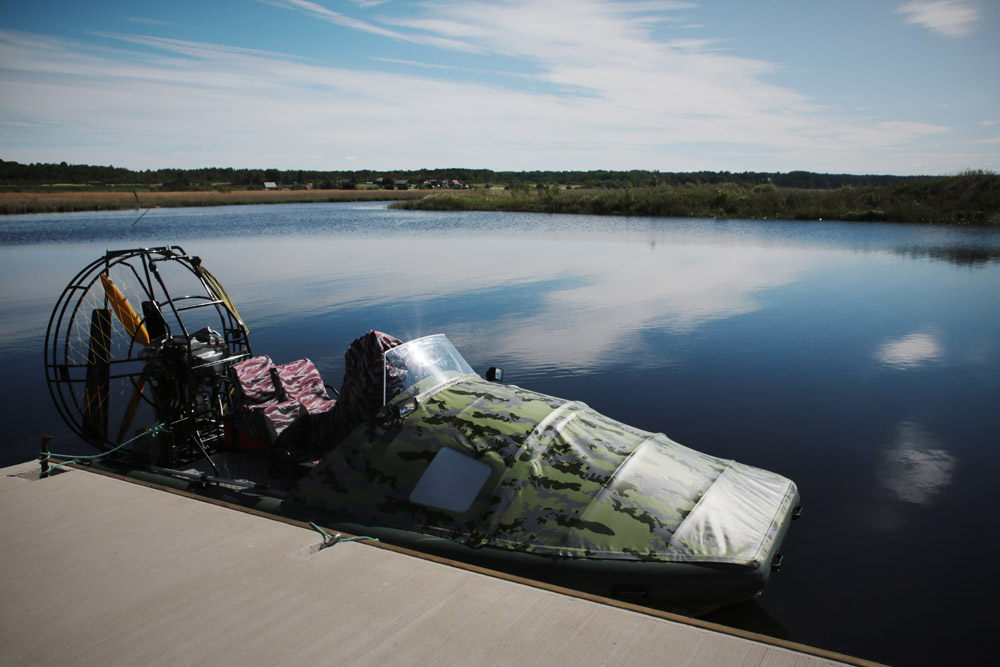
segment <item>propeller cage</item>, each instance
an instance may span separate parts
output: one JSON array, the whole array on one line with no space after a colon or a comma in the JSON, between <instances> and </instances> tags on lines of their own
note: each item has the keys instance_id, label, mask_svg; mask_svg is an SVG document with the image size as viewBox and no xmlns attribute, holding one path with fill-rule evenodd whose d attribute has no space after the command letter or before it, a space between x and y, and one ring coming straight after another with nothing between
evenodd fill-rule
<instances>
[{"instance_id":1,"label":"propeller cage","mask_svg":"<svg viewBox=\"0 0 1000 667\"><path fill-rule=\"evenodd\" d=\"M229 366L252 356L247 331L219 282L201 265L200 258L189 256L178 246L110 251L81 270L65 288L51 315L45 338L45 367L49 391L62 418L77 435L104 452L127 442L124 452L145 457L152 463L171 465L206 454L222 436L222 420L229 409ZM146 439L140 436L156 424L169 427Z\"/></svg>"}]
</instances>

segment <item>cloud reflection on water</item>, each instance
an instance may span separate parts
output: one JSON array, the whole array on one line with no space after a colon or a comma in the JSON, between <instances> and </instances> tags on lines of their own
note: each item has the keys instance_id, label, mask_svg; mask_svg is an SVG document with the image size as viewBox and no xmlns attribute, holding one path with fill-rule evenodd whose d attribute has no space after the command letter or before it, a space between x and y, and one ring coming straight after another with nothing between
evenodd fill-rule
<instances>
[{"instance_id":1,"label":"cloud reflection on water","mask_svg":"<svg viewBox=\"0 0 1000 667\"><path fill-rule=\"evenodd\" d=\"M576 258L575 270L586 277L586 283L550 292L546 298L546 310L520 322L497 341L498 348L539 364L563 356L571 349L574 365L591 367L607 360L610 352L635 345L634 337L658 329L687 334L709 322L752 312L762 308L756 296L764 290L791 282L807 267L804 259L794 253L754 248L727 248L690 246L657 247L653 252L634 246L620 246L610 253L605 245L598 256ZM558 338L551 335L553 330L560 332Z\"/></svg>"},{"instance_id":2,"label":"cloud reflection on water","mask_svg":"<svg viewBox=\"0 0 1000 667\"><path fill-rule=\"evenodd\" d=\"M945 349L935 334L928 332L916 332L899 339L886 341L876 352L876 359L882 363L901 369L912 368L924 364L939 361L944 355Z\"/></svg>"},{"instance_id":3,"label":"cloud reflection on water","mask_svg":"<svg viewBox=\"0 0 1000 667\"><path fill-rule=\"evenodd\" d=\"M947 451L941 448L941 443L913 421L905 421L898 424L894 441L885 452L880 472L880 480L883 487L901 501L921 505L929 505L940 492L950 484L958 460Z\"/></svg>"},{"instance_id":4,"label":"cloud reflection on water","mask_svg":"<svg viewBox=\"0 0 1000 667\"><path fill-rule=\"evenodd\" d=\"M688 244L651 246L645 243L552 238L516 239L434 239L410 238L353 238L289 244L271 239L241 253L240 259L212 254L212 269L226 285L251 327L313 314L383 305L420 310L421 301L475 294L490 289L519 290L531 303L504 304L508 311L476 315L491 330L490 351L499 358L514 359L538 366L556 363L570 355L575 368L592 367L629 342L625 339L654 328L687 333L711 321L759 310L758 296L762 291L794 281L803 271L816 265L816 258L792 249ZM431 331L403 331L396 334L408 336L436 333ZM379 322L359 322L359 329L381 326ZM456 344L461 332L448 330ZM420 329L417 314L412 327Z\"/></svg>"}]
</instances>

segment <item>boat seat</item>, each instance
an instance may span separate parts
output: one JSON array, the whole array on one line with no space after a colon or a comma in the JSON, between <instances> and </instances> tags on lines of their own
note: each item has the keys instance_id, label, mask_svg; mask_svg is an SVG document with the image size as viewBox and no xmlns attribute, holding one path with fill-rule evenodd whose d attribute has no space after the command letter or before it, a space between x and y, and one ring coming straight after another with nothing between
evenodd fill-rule
<instances>
[{"instance_id":1,"label":"boat seat","mask_svg":"<svg viewBox=\"0 0 1000 667\"><path fill-rule=\"evenodd\" d=\"M402 344L402 340L378 331L370 330L365 334L353 341L345 354L345 376L336 404L331 411L325 413L315 421L314 438L319 438L328 449L374 415L384 402L384 352Z\"/></svg>"},{"instance_id":2,"label":"boat seat","mask_svg":"<svg viewBox=\"0 0 1000 667\"><path fill-rule=\"evenodd\" d=\"M261 355L233 365L231 371L237 407L232 424L251 438L271 447L281 435L294 424L331 411L337 402L330 398L318 370L310 359L303 359L276 366L268 355Z\"/></svg>"},{"instance_id":3,"label":"boat seat","mask_svg":"<svg viewBox=\"0 0 1000 667\"><path fill-rule=\"evenodd\" d=\"M308 414L319 414L324 413L334 408L336 400L330 398L326 391L326 387L318 370L311 360L306 358L277 366L272 375L276 374L282 389L288 398L299 402L305 409Z\"/></svg>"}]
</instances>

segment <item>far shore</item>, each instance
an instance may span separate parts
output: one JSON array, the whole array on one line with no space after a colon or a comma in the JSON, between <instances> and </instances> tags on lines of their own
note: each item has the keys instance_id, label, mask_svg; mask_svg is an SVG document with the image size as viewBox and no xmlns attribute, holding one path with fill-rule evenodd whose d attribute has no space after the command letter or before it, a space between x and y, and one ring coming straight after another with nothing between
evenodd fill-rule
<instances>
[{"instance_id":1,"label":"far shore","mask_svg":"<svg viewBox=\"0 0 1000 667\"><path fill-rule=\"evenodd\" d=\"M955 176L912 179L884 186L844 186L832 189L777 187L770 184L651 185L647 187L607 188L583 188L547 185L511 187L507 189L480 187L458 190L402 189L213 189L174 191L134 191L125 187L79 192L0 192L0 214L15 214L260 204L378 201L393 201L392 208L440 211L498 211L658 217L806 220L832 220L866 222L900 222L957 225L1000 226L1000 176L991 172L971 171Z\"/></svg>"},{"instance_id":2,"label":"far shore","mask_svg":"<svg viewBox=\"0 0 1000 667\"><path fill-rule=\"evenodd\" d=\"M419 210L452 211L463 210L655 217L775 220L830 220L857 222L889 222L957 225L1000 226L1000 176L989 172L967 172L961 175L905 181L886 186L844 187L833 189L780 188L770 184L744 185L737 183L701 186L656 185L636 188L592 190L567 190L550 186L497 193L472 192L465 194L439 193L424 198L391 204L392 208Z\"/></svg>"},{"instance_id":3,"label":"far shore","mask_svg":"<svg viewBox=\"0 0 1000 667\"><path fill-rule=\"evenodd\" d=\"M0 192L0 214L15 214L183 207L237 205L366 201L394 201L420 198L428 193L415 190L386 190L382 189L354 190L333 189L295 190L282 190L180 191L145 192L120 191L78 192Z\"/></svg>"}]
</instances>

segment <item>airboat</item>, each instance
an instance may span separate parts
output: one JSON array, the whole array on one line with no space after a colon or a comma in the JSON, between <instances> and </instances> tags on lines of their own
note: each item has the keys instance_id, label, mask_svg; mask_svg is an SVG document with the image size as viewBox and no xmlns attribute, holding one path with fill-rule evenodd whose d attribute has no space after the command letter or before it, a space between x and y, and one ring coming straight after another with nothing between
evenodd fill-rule
<instances>
[{"instance_id":1,"label":"airboat","mask_svg":"<svg viewBox=\"0 0 1000 667\"><path fill-rule=\"evenodd\" d=\"M662 435L635 428L598 413L584 403L552 397L504 382L500 367L478 375L443 333L406 342L370 329L347 349L345 378L339 390L327 385L308 358L281 363L251 351L248 329L222 285L196 257L175 246L110 251L81 270L63 291L52 313L45 340L45 366L49 390L60 414L74 433L99 451L84 464L309 522L330 531L362 535L425 553L600 595L694 613L758 596L781 563L780 547L799 508L799 492L794 482L774 472L697 452Z\"/></svg>"}]
</instances>

